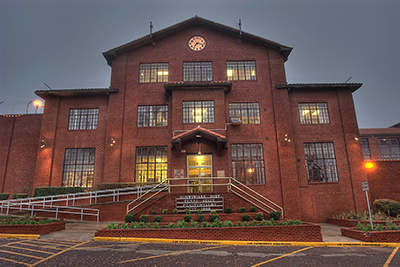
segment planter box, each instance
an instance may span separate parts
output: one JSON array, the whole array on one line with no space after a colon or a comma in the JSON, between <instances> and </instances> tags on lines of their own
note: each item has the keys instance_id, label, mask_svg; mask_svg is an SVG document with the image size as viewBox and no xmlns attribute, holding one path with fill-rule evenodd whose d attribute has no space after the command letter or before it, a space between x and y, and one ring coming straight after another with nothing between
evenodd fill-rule
<instances>
[{"instance_id":1,"label":"planter box","mask_svg":"<svg viewBox=\"0 0 400 267\"><path fill-rule=\"evenodd\" d=\"M41 235L46 234L57 231L64 230L65 228L65 222L61 221L62 222L54 222L45 224L27 225L1 225L0 228L0 233L5 234L37 234Z\"/></svg>"},{"instance_id":2,"label":"planter box","mask_svg":"<svg viewBox=\"0 0 400 267\"><path fill-rule=\"evenodd\" d=\"M327 218L327 223L338 225L340 226L352 228L357 226L358 222L359 222L364 225L370 224L370 222L369 220L365 220L347 219L331 218ZM386 220L373 220L373 224L381 224L385 225L386 221ZM397 224L399 224L400 222L399 220L387 220L387 221L391 221Z\"/></svg>"},{"instance_id":3,"label":"planter box","mask_svg":"<svg viewBox=\"0 0 400 267\"><path fill-rule=\"evenodd\" d=\"M399 243L400 241L400 231L378 231L366 232L358 230L347 228L342 228L340 233L344 236L363 241L368 242L372 242Z\"/></svg>"},{"instance_id":4,"label":"planter box","mask_svg":"<svg viewBox=\"0 0 400 267\"><path fill-rule=\"evenodd\" d=\"M96 232L94 236L111 237L124 237L147 238L174 239L216 240L233 240L238 241L242 240L249 241L292 241L315 242L322 242L321 226L315 224L308 223L303 225L277 226L260 226L238 227L206 228L171 228L149 229L101 229Z\"/></svg>"},{"instance_id":5,"label":"planter box","mask_svg":"<svg viewBox=\"0 0 400 267\"><path fill-rule=\"evenodd\" d=\"M235 223L237 222L235 221L242 221L242 215L246 215L244 214L250 215L252 222L255 218L255 214L257 213L219 213L215 214L218 215L220 221L231 221ZM174 222L181 221L185 218L183 217L187 214L179 213L181 214L168 214L166 215L162 214L152 215L148 215L149 219L149 222L153 223L154 221L154 217L157 216L161 216L162 218L162 222L163 224L167 224L170 222ZM211 214L207 213L205 214L201 214L204 215L204 221L210 222L210 218L209 220ZM199 215L193 213L188 215L192 216L191 217L193 221L197 221L197 217ZM139 220L141 214L140 215L136 215L136 221L140 221ZM265 214L264 217L268 217ZM275 221L278 222L280 221Z\"/></svg>"}]
</instances>

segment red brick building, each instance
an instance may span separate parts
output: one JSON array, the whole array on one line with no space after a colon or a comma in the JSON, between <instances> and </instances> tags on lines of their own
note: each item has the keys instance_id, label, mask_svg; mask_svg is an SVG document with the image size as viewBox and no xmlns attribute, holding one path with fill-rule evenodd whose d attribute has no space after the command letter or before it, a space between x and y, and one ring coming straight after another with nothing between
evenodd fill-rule
<instances>
[{"instance_id":1,"label":"red brick building","mask_svg":"<svg viewBox=\"0 0 400 267\"><path fill-rule=\"evenodd\" d=\"M34 187L61 186L76 186L91 187L100 183L119 183L123 182L156 183L171 177L190 177L189 193L209 193L213 191L213 177L234 177L284 208L285 217L314 221L324 221L327 216L345 211L365 209L366 205L361 185L366 179L360 142L355 139L359 134L352 95L362 84L347 83L335 84L287 84L284 65L293 48L198 17L194 17L177 24L103 53L112 70L110 88L54 90L41 90L34 92L46 101L45 114L16 117L2 117L1 192L15 192L27 186L31 192ZM194 177L211 178L198 181Z\"/></svg>"}]
</instances>

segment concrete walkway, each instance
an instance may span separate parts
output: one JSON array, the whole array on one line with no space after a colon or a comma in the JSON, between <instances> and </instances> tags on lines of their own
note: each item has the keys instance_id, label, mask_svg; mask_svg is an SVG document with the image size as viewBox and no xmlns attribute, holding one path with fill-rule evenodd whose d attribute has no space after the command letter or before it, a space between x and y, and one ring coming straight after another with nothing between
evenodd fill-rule
<instances>
[{"instance_id":1,"label":"concrete walkway","mask_svg":"<svg viewBox=\"0 0 400 267\"><path fill-rule=\"evenodd\" d=\"M68 221L67 221L65 230L60 231L40 236L40 239L59 240L70 240L85 241L89 241L93 240L94 235L97 230L105 227L111 222L102 222L98 223L94 222ZM340 230L341 226L325 223L320 223L323 238L323 242L363 242L358 240L342 236Z\"/></svg>"}]
</instances>

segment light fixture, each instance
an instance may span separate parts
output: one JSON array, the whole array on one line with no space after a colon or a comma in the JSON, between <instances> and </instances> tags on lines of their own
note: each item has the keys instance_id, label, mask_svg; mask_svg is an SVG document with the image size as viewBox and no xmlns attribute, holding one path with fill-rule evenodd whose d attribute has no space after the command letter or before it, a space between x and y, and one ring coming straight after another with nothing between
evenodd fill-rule
<instances>
[{"instance_id":1,"label":"light fixture","mask_svg":"<svg viewBox=\"0 0 400 267\"><path fill-rule=\"evenodd\" d=\"M284 140L287 142L291 142L291 139L289 135L287 134L284 135Z\"/></svg>"},{"instance_id":2,"label":"light fixture","mask_svg":"<svg viewBox=\"0 0 400 267\"><path fill-rule=\"evenodd\" d=\"M115 138L110 138L109 143L112 148L115 144L117 142L113 139Z\"/></svg>"},{"instance_id":3,"label":"light fixture","mask_svg":"<svg viewBox=\"0 0 400 267\"><path fill-rule=\"evenodd\" d=\"M360 138L356 135L354 135L354 140L358 141L359 139Z\"/></svg>"},{"instance_id":4,"label":"light fixture","mask_svg":"<svg viewBox=\"0 0 400 267\"><path fill-rule=\"evenodd\" d=\"M366 162L365 165L366 170L367 169L371 169L374 168L374 164L371 162Z\"/></svg>"},{"instance_id":5,"label":"light fixture","mask_svg":"<svg viewBox=\"0 0 400 267\"><path fill-rule=\"evenodd\" d=\"M30 100L27 104L26 114L28 114L29 109L29 105L33 102L36 108L35 111L35 113L37 113L38 108L43 106L41 101L39 100Z\"/></svg>"},{"instance_id":6,"label":"light fixture","mask_svg":"<svg viewBox=\"0 0 400 267\"><path fill-rule=\"evenodd\" d=\"M252 173L253 171L252 167L251 169L250 167L248 170L249 173Z\"/></svg>"},{"instance_id":7,"label":"light fixture","mask_svg":"<svg viewBox=\"0 0 400 267\"><path fill-rule=\"evenodd\" d=\"M43 138L40 142L40 148L42 149L46 147L46 144L44 139Z\"/></svg>"},{"instance_id":8,"label":"light fixture","mask_svg":"<svg viewBox=\"0 0 400 267\"><path fill-rule=\"evenodd\" d=\"M199 146L198 155L201 155L201 143L199 142L196 144Z\"/></svg>"}]
</instances>

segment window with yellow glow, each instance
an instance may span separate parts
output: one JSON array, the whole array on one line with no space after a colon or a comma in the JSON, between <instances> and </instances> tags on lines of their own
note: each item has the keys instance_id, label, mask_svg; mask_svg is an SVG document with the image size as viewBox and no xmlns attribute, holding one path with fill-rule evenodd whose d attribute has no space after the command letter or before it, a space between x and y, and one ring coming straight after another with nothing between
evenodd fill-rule
<instances>
[{"instance_id":1,"label":"window with yellow glow","mask_svg":"<svg viewBox=\"0 0 400 267\"><path fill-rule=\"evenodd\" d=\"M255 61L227 61L227 79L230 80L256 80L256 70Z\"/></svg>"},{"instance_id":2,"label":"window with yellow glow","mask_svg":"<svg viewBox=\"0 0 400 267\"><path fill-rule=\"evenodd\" d=\"M213 123L214 121L214 101L183 101L183 123Z\"/></svg>"},{"instance_id":3,"label":"window with yellow glow","mask_svg":"<svg viewBox=\"0 0 400 267\"><path fill-rule=\"evenodd\" d=\"M148 63L146 64L140 64L139 76L139 82L142 83L151 83L164 82L168 82L169 68L169 64L167 63Z\"/></svg>"},{"instance_id":4,"label":"window with yellow glow","mask_svg":"<svg viewBox=\"0 0 400 267\"><path fill-rule=\"evenodd\" d=\"M326 124L330 122L329 118L328 107L327 103L300 103L298 104L299 108L300 120L301 124Z\"/></svg>"},{"instance_id":5,"label":"window with yellow glow","mask_svg":"<svg viewBox=\"0 0 400 267\"><path fill-rule=\"evenodd\" d=\"M152 147L136 147L136 172L135 183L159 183L167 179L167 146L156 146Z\"/></svg>"},{"instance_id":6,"label":"window with yellow glow","mask_svg":"<svg viewBox=\"0 0 400 267\"><path fill-rule=\"evenodd\" d=\"M230 118L240 118L243 125L244 124L260 124L260 118L259 103L230 103L229 106L229 110Z\"/></svg>"}]
</instances>

